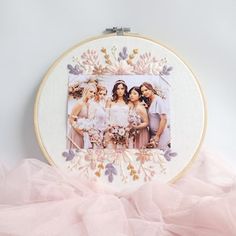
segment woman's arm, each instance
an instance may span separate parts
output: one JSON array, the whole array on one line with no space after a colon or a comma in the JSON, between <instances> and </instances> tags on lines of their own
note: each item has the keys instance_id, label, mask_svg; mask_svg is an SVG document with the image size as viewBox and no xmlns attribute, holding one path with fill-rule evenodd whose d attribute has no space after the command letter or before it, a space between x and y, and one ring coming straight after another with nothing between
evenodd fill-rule
<instances>
[{"instance_id":1,"label":"woman's arm","mask_svg":"<svg viewBox=\"0 0 236 236\"><path fill-rule=\"evenodd\" d=\"M110 109L112 105L112 101L111 98L108 98L105 105L106 111L107 121L106 119L107 125L108 125L107 130L109 129L110 121Z\"/></svg>"},{"instance_id":2,"label":"woman's arm","mask_svg":"<svg viewBox=\"0 0 236 236\"><path fill-rule=\"evenodd\" d=\"M108 98L105 105L105 108L110 108L112 103L112 102L111 98Z\"/></svg>"},{"instance_id":3,"label":"woman's arm","mask_svg":"<svg viewBox=\"0 0 236 236\"><path fill-rule=\"evenodd\" d=\"M73 108L71 113L69 117L69 122L75 131L81 135L83 135L83 130L78 127L77 122L77 116L80 112L82 108L83 104L80 102L76 104Z\"/></svg>"},{"instance_id":4,"label":"woman's arm","mask_svg":"<svg viewBox=\"0 0 236 236\"><path fill-rule=\"evenodd\" d=\"M158 142L166 126L167 122L167 115L165 114L161 114L160 117L160 122L159 127L154 138L156 142Z\"/></svg>"}]
</instances>

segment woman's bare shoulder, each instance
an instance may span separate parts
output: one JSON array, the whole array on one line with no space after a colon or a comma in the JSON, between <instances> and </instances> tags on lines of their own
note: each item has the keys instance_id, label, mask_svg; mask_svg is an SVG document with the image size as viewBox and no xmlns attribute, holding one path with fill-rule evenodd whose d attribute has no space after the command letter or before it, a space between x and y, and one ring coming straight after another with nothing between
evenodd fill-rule
<instances>
[{"instance_id":1,"label":"woman's bare shoulder","mask_svg":"<svg viewBox=\"0 0 236 236\"><path fill-rule=\"evenodd\" d=\"M83 106L83 102L84 101L80 100L74 105L73 110L77 110L81 108Z\"/></svg>"},{"instance_id":2,"label":"woman's bare shoulder","mask_svg":"<svg viewBox=\"0 0 236 236\"><path fill-rule=\"evenodd\" d=\"M106 107L111 107L113 104L114 103L111 98L108 98L106 102Z\"/></svg>"},{"instance_id":3,"label":"woman's bare shoulder","mask_svg":"<svg viewBox=\"0 0 236 236\"><path fill-rule=\"evenodd\" d=\"M128 104L129 108L133 108L134 106L132 102L128 102Z\"/></svg>"}]
</instances>

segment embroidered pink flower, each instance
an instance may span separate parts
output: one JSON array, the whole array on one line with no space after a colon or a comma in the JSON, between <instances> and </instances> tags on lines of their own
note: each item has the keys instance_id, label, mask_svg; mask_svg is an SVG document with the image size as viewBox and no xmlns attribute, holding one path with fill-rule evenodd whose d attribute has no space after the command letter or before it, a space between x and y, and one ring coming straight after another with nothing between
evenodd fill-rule
<instances>
[{"instance_id":1,"label":"embroidered pink flower","mask_svg":"<svg viewBox=\"0 0 236 236\"><path fill-rule=\"evenodd\" d=\"M147 181L151 180L153 176L157 174L156 169L157 165L160 173L165 174L165 164L178 154L171 151L164 152L158 149L154 152L146 147L141 148L134 152L132 151L136 158L132 158L128 149L131 143L135 140L135 136L141 132L135 127L142 122L139 115L130 113L128 119L129 126L108 125L104 133L93 129L93 125L80 119L77 119L78 126L84 128L91 144L92 148L68 150L62 154L70 170L78 170L83 175L94 178L94 176L99 177L107 177L107 181L111 183L114 182L114 177L125 183L132 181ZM89 83L94 83L97 85L104 75L158 75L165 82L169 85L167 77L173 68L167 64L166 58L158 58L159 55L152 54L151 52L143 52L141 55L138 48L131 49L126 46L119 48L113 46L111 49L101 48L101 50L94 49L90 49L83 52L78 56L74 57L73 65L68 64L67 69L71 75L85 77L89 75L88 79L80 81L80 90L76 91L81 97L84 87ZM155 89L160 97L164 97L164 91L155 85ZM106 139L113 144L111 149L106 147L108 147ZM128 168L124 167L129 163Z\"/></svg>"}]
</instances>

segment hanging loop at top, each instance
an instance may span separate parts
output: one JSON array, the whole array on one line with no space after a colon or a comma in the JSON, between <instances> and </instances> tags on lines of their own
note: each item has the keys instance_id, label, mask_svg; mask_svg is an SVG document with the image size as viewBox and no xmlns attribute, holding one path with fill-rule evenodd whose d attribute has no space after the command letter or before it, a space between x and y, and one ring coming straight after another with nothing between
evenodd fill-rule
<instances>
[{"instance_id":1,"label":"hanging loop at top","mask_svg":"<svg viewBox=\"0 0 236 236\"><path fill-rule=\"evenodd\" d=\"M132 30L130 28L126 27L118 27L120 28L116 27L112 27L114 28L107 28L105 29L105 33L116 33L118 35L124 35L124 32L129 32Z\"/></svg>"}]
</instances>

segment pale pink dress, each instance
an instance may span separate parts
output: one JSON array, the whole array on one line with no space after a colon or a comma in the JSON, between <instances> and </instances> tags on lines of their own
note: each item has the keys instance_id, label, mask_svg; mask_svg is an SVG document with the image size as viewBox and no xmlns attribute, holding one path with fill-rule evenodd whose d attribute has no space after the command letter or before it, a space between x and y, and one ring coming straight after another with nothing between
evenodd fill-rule
<instances>
[{"instance_id":1,"label":"pale pink dress","mask_svg":"<svg viewBox=\"0 0 236 236\"><path fill-rule=\"evenodd\" d=\"M144 127L144 128L137 130L140 132L135 136L133 141L131 141L133 145L132 144L133 148L137 148L137 149L141 148L145 148L148 143L149 143L150 137L149 132L147 127ZM134 113L138 115L139 115L137 109L133 108L131 108L130 113ZM143 122L142 118L141 120L141 124Z\"/></svg>"},{"instance_id":2,"label":"pale pink dress","mask_svg":"<svg viewBox=\"0 0 236 236\"><path fill-rule=\"evenodd\" d=\"M84 146L84 141L83 136L79 134L79 133L75 131L75 130L72 126L69 128L69 132L68 135L70 139L67 139L67 148L70 149L78 148L83 148ZM88 118L88 107L84 104L79 114L77 115L78 119L83 118ZM71 141L72 139L73 141L73 142Z\"/></svg>"}]
</instances>

